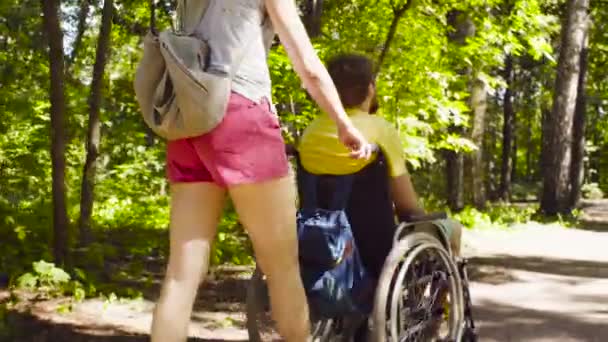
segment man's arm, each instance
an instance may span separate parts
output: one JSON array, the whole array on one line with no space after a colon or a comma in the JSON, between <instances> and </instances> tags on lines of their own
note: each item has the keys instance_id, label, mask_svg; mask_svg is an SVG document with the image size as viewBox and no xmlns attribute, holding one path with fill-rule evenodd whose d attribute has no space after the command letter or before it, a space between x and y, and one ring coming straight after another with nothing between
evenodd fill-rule
<instances>
[{"instance_id":1,"label":"man's arm","mask_svg":"<svg viewBox=\"0 0 608 342\"><path fill-rule=\"evenodd\" d=\"M425 214L424 210L419 206L416 193L408 173L407 172L397 177L392 177L390 181L390 188L391 194L395 207L398 216L403 219L404 218Z\"/></svg>"},{"instance_id":2,"label":"man's arm","mask_svg":"<svg viewBox=\"0 0 608 342\"><path fill-rule=\"evenodd\" d=\"M403 148L397 129L391 124L385 120L379 117L374 117L370 123L376 124L377 130L377 139L383 150L388 161L390 180L389 182L391 194L397 214L401 219L413 216L424 215L424 210L419 206L417 196L406 167L406 161L404 157Z\"/></svg>"}]
</instances>

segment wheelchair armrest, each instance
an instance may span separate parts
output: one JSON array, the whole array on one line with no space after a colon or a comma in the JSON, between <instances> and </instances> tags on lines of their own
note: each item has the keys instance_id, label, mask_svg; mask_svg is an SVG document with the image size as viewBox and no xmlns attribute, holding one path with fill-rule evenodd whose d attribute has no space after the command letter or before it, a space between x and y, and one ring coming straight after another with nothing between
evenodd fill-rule
<instances>
[{"instance_id":1,"label":"wheelchair armrest","mask_svg":"<svg viewBox=\"0 0 608 342\"><path fill-rule=\"evenodd\" d=\"M446 212L434 212L436 213L423 214L405 215L401 215L399 218L401 222L413 223L429 221L443 219L447 219L448 217Z\"/></svg>"}]
</instances>

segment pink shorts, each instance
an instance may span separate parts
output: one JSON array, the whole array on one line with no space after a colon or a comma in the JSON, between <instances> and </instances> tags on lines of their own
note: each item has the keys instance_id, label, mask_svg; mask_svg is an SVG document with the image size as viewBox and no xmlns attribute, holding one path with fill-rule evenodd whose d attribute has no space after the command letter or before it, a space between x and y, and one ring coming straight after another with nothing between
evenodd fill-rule
<instances>
[{"instance_id":1,"label":"pink shorts","mask_svg":"<svg viewBox=\"0 0 608 342\"><path fill-rule=\"evenodd\" d=\"M242 184L258 183L283 177L288 174L289 167L282 135L278 118L271 112L269 101L263 100L260 104L250 100L236 93L232 93L225 116L220 124L210 132L199 137L170 141L167 148L167 175L171 183L198 182L211 182L223 187Z\"/></svg>"}]
</instances>

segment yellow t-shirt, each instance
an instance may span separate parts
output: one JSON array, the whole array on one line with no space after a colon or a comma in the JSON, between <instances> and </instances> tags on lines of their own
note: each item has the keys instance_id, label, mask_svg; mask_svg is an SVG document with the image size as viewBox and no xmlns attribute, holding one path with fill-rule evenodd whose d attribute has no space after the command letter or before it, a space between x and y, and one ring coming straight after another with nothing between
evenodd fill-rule
<instances>
[{"instance_id":1,"label":"yellow t-shirt","mask_svg":"<svg viewBox=\"0 0 608 342\"><path fill-rule=\"evenodd\" d=\"M348 149L339 141L336 126L328 115L322 115L317 118L305 129L298 146L301 162L305 169L314 174L326 174L341 175L354 173L360 170L373 161L373 158L367 160L350 158ZM359 129L368 142L378 145L382 150L387 160L391 177L397 177L407 172L402 147L397 130L387 121L381 117L360 111L350 110L349 115L355 127Z\"/></svg>"}]
</instances>

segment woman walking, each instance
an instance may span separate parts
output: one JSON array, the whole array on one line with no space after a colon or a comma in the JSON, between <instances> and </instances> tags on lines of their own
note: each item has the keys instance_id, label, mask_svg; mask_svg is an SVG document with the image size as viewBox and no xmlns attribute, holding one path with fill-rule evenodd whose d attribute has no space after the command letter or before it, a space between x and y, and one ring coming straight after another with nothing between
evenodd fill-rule
<instances>
[{"instance_id":1,"label":"woman walking","mask_svg":"<svg viewBox=\"0 0 608 342\"><path fill-rule=\"evenodd\" d=\"M299 17L294 0L210 0L206 1L181 1L185 7L184 24L207 42L210 48L209 72L231 74L235 49L247 46L244 57L234 72L232 92L227 111L221 123L209 133L193 138L169 141L167 152L167 173L171 186L170 254L165 278L153 319L151 335L153 342L186 341L189 320L199 284L208 271L210 249L227 195L231 198L241 221L251 238L257 262L267 277L273 315L282 336L289 342L305 342L310 334L307 304L299 273L296 228L296 190L285 152L278 119L271 104L271 86L267 57L273 37L277 33L305 87L324 112L328 113L337 125L340 141L349 148L353 158L369 158L372 149L347 116L331 79L315 52Z\"/></svg>"}]
</instances>

